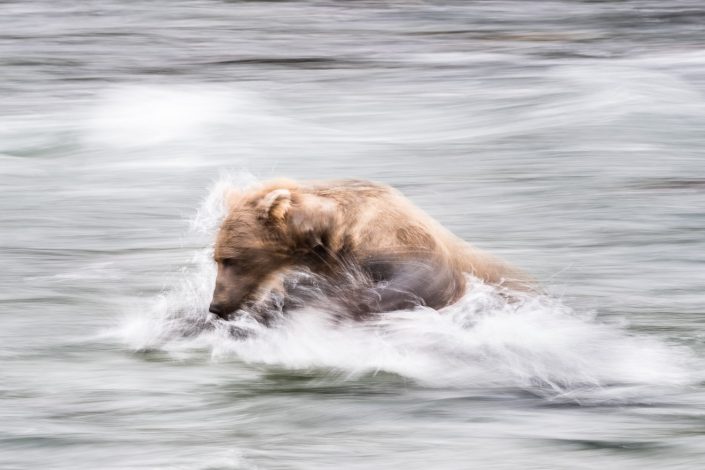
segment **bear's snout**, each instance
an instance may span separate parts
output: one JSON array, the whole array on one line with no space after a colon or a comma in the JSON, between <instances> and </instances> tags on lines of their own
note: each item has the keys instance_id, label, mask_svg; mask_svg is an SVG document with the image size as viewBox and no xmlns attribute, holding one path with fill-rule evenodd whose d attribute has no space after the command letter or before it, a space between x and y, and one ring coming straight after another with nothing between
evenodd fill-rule
<instances>
[{"instance_id":1,"label":"bear's snout","mask_svg":"<svg viewBox=\"0 0 705 470\"><path fill-rule=\"evenodd\" d=\"M214 314L221 318L226 319L228 318L229 314L224 308L222 304L219 304L214 302L210 304L209 308L209 312Z\"/></svg>"},{"instance_id":2,"label":"bear's snout","mask_svg":"<svg viewBox=\"0 0 705 470\"><path fill-rule=\"evenodd\" d=\"M234 313L243 308L256 303L263 281L274 268L263 262L231 262L226 263L217 262L218 270L213 294L209 308L210 312L226 320Z\"/></svg>"},{"instance_id":3,"label":"bear's snout","mask_svg":"<svg viewBox=\"0 0 705 470\"><path fill-rule=\"evenodd\" d=\"M209 307L209 312L223 319L228 320L231 315L232 314L240 309L243 305L243 300L239 298L237 300L231 299L226 296L222 296L214 295Z\"/></svg>"}]
</instances>

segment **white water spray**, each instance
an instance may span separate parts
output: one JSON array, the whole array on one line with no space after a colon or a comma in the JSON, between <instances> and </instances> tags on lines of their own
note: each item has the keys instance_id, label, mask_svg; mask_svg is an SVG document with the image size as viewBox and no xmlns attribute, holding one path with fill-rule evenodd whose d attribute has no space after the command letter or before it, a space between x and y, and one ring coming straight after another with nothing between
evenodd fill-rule
<instances>
[{"instance_id":1,"label":"white water spray","mask_svg":"<svg viewBox=\"0 0 705 470\"><path fill-rule=\"evenodd\" d=\"M593 315L576 313L559 300L547 296L517 293L511 302L496 288L469 277L469 291L458 303L438 311L428 308L387 313L369 322L335 322L330 312L309 308L292 312L273 328L265 328L247 315L227 322L214 320L207 311L215 275L209 247L194 254L194 270L183 272L178 283L153 302L146 312L134 312L113 332L133 350L162 350L180 357L210 351L213 360L229 360L294 369L327 369L346 378L381 372L394 373L428 387L516 387L554 398L561 397L573 400L622 400L650 389L684 385L693 381L693 356L687 351L650 337L631 335L620 326L599 322ZM211 238L224 214L223 200L229 189L245 187L257 182L251 175L234 173L222 177L212 188L192 222L192 229ZM233 335L233 331L250 333L245 337Z\"/></svg>"}]
</instances>

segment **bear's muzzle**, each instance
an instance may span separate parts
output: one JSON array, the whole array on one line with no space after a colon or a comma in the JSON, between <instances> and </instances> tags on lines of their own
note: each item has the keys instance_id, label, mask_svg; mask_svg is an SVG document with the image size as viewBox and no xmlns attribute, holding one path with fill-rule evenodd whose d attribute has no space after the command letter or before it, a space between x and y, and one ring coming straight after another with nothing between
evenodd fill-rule
<instances>
[{"instance_id":1,"label":"bear's muzzle","mask_svg":"<svg viewBox=\"0 0 705 470\"><path fill-rule=\"evenodd\" d=\"M227 320L231 312L226 311L226 310L222 305L214 303L211 303L209 307L209 312L214 314L223 319Z\"/></svg>"}]
</instances>

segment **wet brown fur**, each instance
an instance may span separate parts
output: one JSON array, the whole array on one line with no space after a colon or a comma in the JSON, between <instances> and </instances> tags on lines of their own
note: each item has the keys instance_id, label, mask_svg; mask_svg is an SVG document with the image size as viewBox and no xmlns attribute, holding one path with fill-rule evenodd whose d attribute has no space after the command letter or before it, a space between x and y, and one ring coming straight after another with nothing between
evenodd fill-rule
<instances>
[{"instance_id":1,"label":"wet brown fur","mask_svg":"<svg viewBox=\"0 0 705 470\"><path fill-rule=\"evenodd\" d=\"M265 183L256 189L233 193L228 197L229 211L218 233L214 253L218 273L211 311L223 317L261 297L268 290L280 284L288 269L307 269L334 285L345 282L346 274L354 271L368 277L370 282L362 288L354 286L337 290L346 300L345 304L355 316L424 304L437 309L456 302L466 291L465 273L470 273L490 283L517 287L526 277L502 261L474 248L454 235L410 202L398 191L388 186L366 181L347 180L324 182L299 183L289 180L276 180Z\"/></svg>"}]
</instances>

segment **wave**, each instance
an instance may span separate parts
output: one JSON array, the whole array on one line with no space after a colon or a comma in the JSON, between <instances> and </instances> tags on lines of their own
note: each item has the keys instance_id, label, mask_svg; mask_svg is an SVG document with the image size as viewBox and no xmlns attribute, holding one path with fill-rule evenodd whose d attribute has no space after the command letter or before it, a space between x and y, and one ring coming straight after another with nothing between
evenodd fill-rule
<instances>
[{"instance_id":1,"label":"wave","mask_svg":"<svg viewBox=\"0 0 705 470\"><path fill-rule=\"evenodd\" d=\"M215 277L210 248L194 253L193 269L183 271L175 284L145 308L131 311L109 334L134 351L159 350L180 357L208 352L213 360L233 360L295 370L309 369L326 370L348 379L381 372L397 374L422 386L437 387L516 387L544 397L584 402L623 400L662 392L664 387L679 387L703 379L694 376L692 370L702 370L690 350L664 342L656 337L633 335L620 325L602 322L591 312L576 312L559 299L544 295L516 293L509 299L501 290L470 277L468 292L460 301L439 311L423 307L407 311L390 312L365 322L342 321L324 308L303 308L285 315L272 327L264 327L247 314L227 322L215 319L207 312ZM212 188L192 222L192 228L211 238L224 214L223 198L229 187L256 183L250 175L239 173L225 176Z\"/></svg>"}]
</instances>

